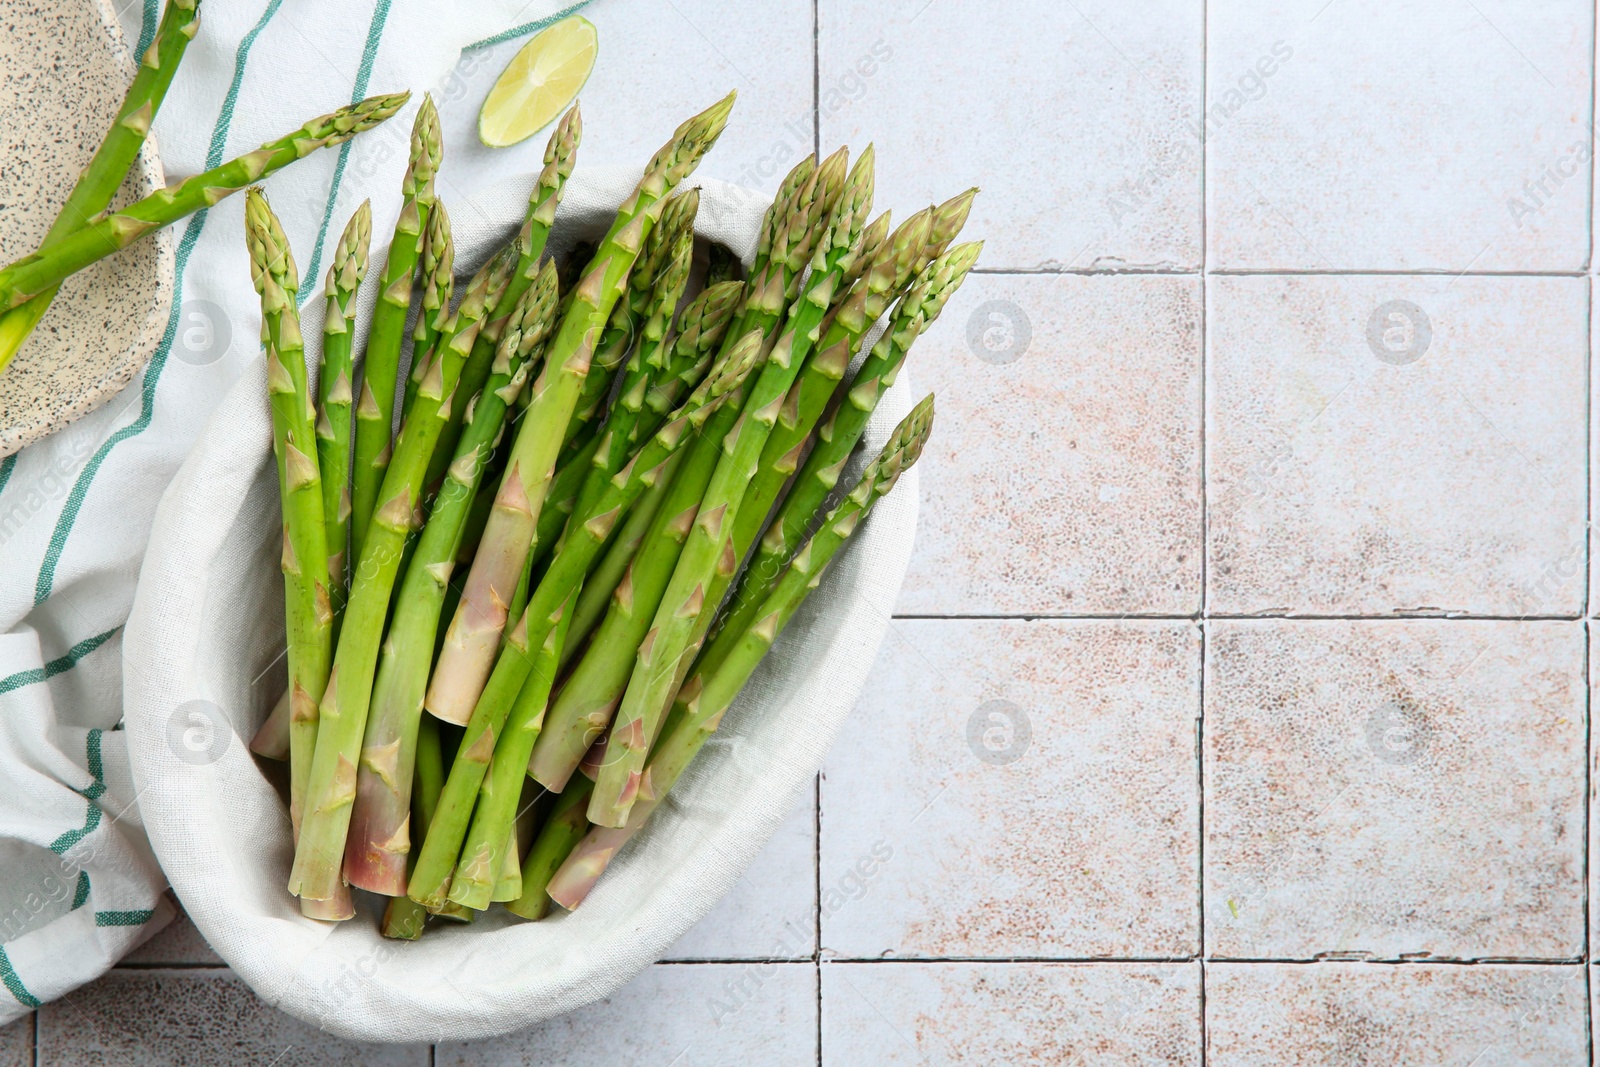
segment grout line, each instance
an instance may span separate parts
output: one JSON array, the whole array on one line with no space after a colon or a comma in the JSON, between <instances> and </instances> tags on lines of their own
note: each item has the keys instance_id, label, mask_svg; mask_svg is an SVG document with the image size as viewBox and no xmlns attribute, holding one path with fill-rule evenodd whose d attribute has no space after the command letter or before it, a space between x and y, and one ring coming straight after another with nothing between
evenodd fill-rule
<instances>
[{"instance_id":1,"label":"grout line","mask_svg":"<svg viewBox=\"0 0 1600 1067\"><path fill-rule=\"evenodd\" d=\"M1585 1009L1583 1013L1585 1026L1585 1046L1588 1064L1592 1067L1594 1063L1593 1014L1592 967L1585 965L1583 969L1583 973L1585 985Z\"/></svg>"},{"instance_id":2,"label":"grout line","mask_svg":"<svg viewBox=\"0 0 1600 1067\"><path fill-rule=\"evenodd\" d=\"M1200 268L1156 267L1127 266L1111 268L1019 267L974 267L968 273L972 275L1011 276L1164 276L1197 277L1201 274Z\"/></svg>"},{"instance_id":3,"label":"grout line","mask_svg":"<svg viewBox=\"0 0 1600 1067\"><path fill-rule=\"evenodd\" d=\"M1317 966L1353 964L1367 966L1401 968L1420 966L1438 966L1492 969L1515 967L1584 967L1582 958L1535 958L1505 957L1483 958L1455 958L1429 957L1396 959L1350 958L1336 957L1313 959L1217 956L1201 962L1233 964L1269 964L1313 967Z\"/></svg>"},{"instance_id":4,"label":"grout line","mask_svg":"<svg viewBox=\"0 0 1600 1067\"><path fill-rule=\"evenodd\" d=\"M1000 266L975 267L969 272L974 275L1013 276L1168 276L1194 277L1203 276L1226 277L1390 277L1423 279L1442 278L1588 278L1589 270L1469 270L1461 271L1442 269L1396 270L1387 269L1233 268L1211 269L1203 266L1191 268L1159 266L1144 267L1132 266L1109 268L1004 267Z\"/></svg>"},{"instance_id":5,"label":"grout line","mask_svg":"<svg viewBox=\"0 0 1600 1067\"><path fill-rule=\"evenodd\" d=\"M1592 698L1595 666L1591 653L1592 625L1586 621L1583 632L1584 716L1584 739L1582 756L1584 764L1583 787L1583 837L1580 876L1582 891L1581 913L1583 922L1582 937L1582 960L1585 966L1586 981L1593 950L1590 934L1591 910L1590 894L1591 890L1591 830L1592 762L1590 757L1593 730L1592 721ZM1585 1003L1593 1003L1587 997Z\"/></svg>"},{"instance_id":6,"label":"grout line","mask_svg":"<svg viewBox=\"0 0 1600 1067\"><path fill-rule=\"evenodd\" d=\"M1593 269L1595 265L1594 253L1595 179L1597 168L1594 157L1596 126L1595 104L1597 87L1596 59L1600 44L1597 38L1597 7L1591 4L1587 13L1590 18L1591 44L1590 86L1586 101L1589 112L1587 127L1591 152L1590 167L1590 200L1587 206L1588 227L1585 233L1586 249L1586 269ZM1591 1064L1594 1057L1591 1047Z\"/></svg>"},{"instance_id":7,"label":"grout line","mask_svg":"<svg viewBox=\"0 0 1600 1067\"><path fill-rule=\"evenodd\" d=\"M1591 655L1593 625L1586 619L1582 630L1584 691L1583 796L1583 837L1581 849L1582 929L1583 956L1587 984L1589 964L1594 959L1590 933L1591 915L1592 814L1591 810L1593 791L1591 749L1593 738L1593 714L1592 699L1595 667ZM1583 608L1586 616L1591 609L1590 590L1593 579L1593 473L1592 444L1594 423L1592 378L1593 374L1593 349L1594 285L1591 279L1586 320L1584 392L1585 408L1585 463L1584 502L1586 519L1584 529ZM1586 1013L1586 1027L1592 1025L1591 1008ZM1593 1041L1589 1045L1592 1067ZM1586 997L1586 1004L1592 1005L1592 999Z\"/></svg>"},{"instance_id":8,"label":"grout line","mask_svg":"<svg viewBox=\"0 0 1600 1067\"><path fill-rule=\"evenodd\" d=\"M1199 1065L1205 1067L1208 1058L1206 941L1205 914L1205 774L1204 770L1206 669L1209 610L1209 489L1207 445L1208 306L1207 255L1208 190L1207 185L1209 142L1205 135L1206 103L1209 86L1209 2L1201 1L1201 70L1199 127L1201 132L1199 278L1199 393L1198 458L1200 481L1200 541L1199 550L1200 598L1198 628L1198 702L1195 731L1197 798L1197 843L1198 959L1200 970L1198 998Z\"/></svg>"},{"instance_id":9,"label":"grout line","mask_svg":"<svg viewBox=\"0 0 1600 1067\"><path fill-rule=\"evenodd\" d=\"M757 964L802 967L811 967L815 961L809 957L799 956L753 956L734 958L661 959L650 965L680 967L746 965Z\"/></svg>"},{"instance_id":10,"label":"grout line","mask_svg":"<svg viewBox=\"0 0 1600 1067\"><path fill-rule=\"evenodd\" d=\"M1310 269L1265 268L1257 269L1235 268L1205 269L1208 275L1242 277L1254 276L1275 277L1289 277L1310 276L1359 277L1372 276L1410 278L1508 277L1545 278L1567 277L1578 278L1589 276L1587 269L1511 270L1454 270L1442 268L1422 268L1406 270L1388 269L1354 269L1344 268Z\"/></svg>"},{"instance_id":11,"label":"grout line","mask_svg":"<svg viewBox=\"0 0 1600 1067\"><path fill-rule=\"evenodd\" d=\"M823 1045L823 990L821 974L822 933L821 918L821 858L822 830L821 826L822 800L821 788L822 772L820 767L814 779L814 847L813 851L814 869L814 918L815 940L812 957L817 1003L817 1025L816 1048L818 1067L822 1067Z\"/></svg>"},{"instance_id":12,"label":"grout line","mask_svg":"<svg viewBox=\"0 0 1600 1067\"><path fill-rule=\"evenodd\" d=\"M1384 967L1437 966L1496 968L1515 967L1581 967L1584 962L1579 958L1496 957L1490 958L1454 958L1436 957L1385 959L1358 957L1340 958L1244 957L1221 956L1211 957L1192 954L1179 956L1052 956L1032 955L986 956L958 956L829 957L827 964L870 965L973 964L1013 964L1034 963L1072 965L1107 964L1184 964L1188 963L1271 964L1314 966L1337 964L1354 964ZM781 965L803 967L814 962L803 957L776 957L722 959L660 960L655 966L725 966L735 964Z\"/></svg>"},{"instance_id":13,"label":"grout line","mask_svg":"<svg viewBox=\"0 0 1600 1067\"><path fill-rule=\"evenodd\" d=\"M1593 760L1593 674L1595 667L1590 653L1594 629L1587 618L1593 609L1591 592L1594 582L1594 471L1593 448L1595 422L1593 376L1594 354L1594 311L1595 283L1591 276L1586 319L1584 394L1586 423L1584 439L1585 457L1584 502L1585 508L1583 590L1584 636L1584 742L1582 756L1584 764L1582 870L1581 880L1583 929L1585 1054L1589 1067L1595 1064L1594 1031L1594 1003L1591 968L1594 948L1591 939ZM1589 109L1590 159L1590 199L1587 207L1586 264L1591 270L1595 265L1594 246L1596 179L1597 167L1594 156L1596 121L1595 111L1597 67L1596 56L1600 49L1600 35L1597 31L1596 6L1589 5L1591 40L1590 88L1586 102Z\"/></svg>"},{"instance_id":14,"label":"grout line","mask_svg":"<svg viewBox=\"0 0 1600 1067\"><path fill-rule=\"evenodd\" d=\"M823 1067L823 990L820 969L821 941L821 772L820 767L813 782L814 798L813 826L814 830L813 865L814 909L814 941L812 962L816 1002L815 1061L818 1067ZM819 0L811 0L812 29L814 158L821 159L820 122L820 9Z\"/></svg>"},{"instance_id":15,"label":"grout line","mask_svg":"<svg viewBox=\"0 0 1600 1067\"><path fill-rule=\"evenodd\" d=\"M1137 612L1099 613L893 614L892 620L915 621L1186 621L1201 623L1216 621L1243 622L1283 620L1303 622L1334 621L1361 622L1413 621L1478 622L1585 622L1584 616L1551 614L1510 615L1397 612L1390 614L1303 614L1290 612L1236 613L1211 612L1203 609L1198 613L1141 613Z\"/></svg>"}]
</instances>

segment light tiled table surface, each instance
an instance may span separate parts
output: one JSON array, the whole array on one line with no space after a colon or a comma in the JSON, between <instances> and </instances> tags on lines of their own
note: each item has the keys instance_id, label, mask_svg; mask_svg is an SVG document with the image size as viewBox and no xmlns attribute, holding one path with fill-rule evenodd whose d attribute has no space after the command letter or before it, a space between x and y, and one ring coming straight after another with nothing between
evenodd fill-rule
<instances>
[{"instance_id":1,"label":"light tiled table surface","mask_svg":"<svg viewBox=\"0 0 1600 1067\"><path fill-rule=\"evenodd\" d=\"M336 1043L261 1005L181 922L103 981L0 1033L0 1063L783 1064L1581 1065L1592 1060L1589 858L1595 839L1589 766L1590 595L1593 5L1579 0L1079 0L992 5L970 0L789 0L753 8L698 0L652 5L599 0L602 63L585 92L585 162L638 161L672 120L735 85L739 115L705 171L769 189L800 151L877 142L880 204L903 212L974 183L983 187L969 231L988 240L982 265L913 356L911 375L941 395L915 559L877 670L816 785L735 892L663 962L604 1004L497 1042L376 1049ZM444 91L451 196L533 164L538 144L493 154L473 144L471 117L513 44L468 59Z\"/></svg>"}]
</instances>

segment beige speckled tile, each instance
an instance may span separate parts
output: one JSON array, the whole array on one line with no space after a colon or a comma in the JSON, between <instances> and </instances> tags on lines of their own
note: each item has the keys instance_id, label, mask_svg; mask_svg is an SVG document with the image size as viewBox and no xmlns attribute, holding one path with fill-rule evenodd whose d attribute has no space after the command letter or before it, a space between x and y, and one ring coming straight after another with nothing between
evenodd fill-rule
<instances>
[{"instance_id":1,"label":"beige speckled tile","mask_svg":"<svg viewBox=\"0 0 1600 1067\"><path fill-rule=\"evenodd\" d=\"M1076 963L1068 964L888 963L837 963L822 966L824 1064L869 1064L880 1067L1006 1064L1010 1067L1181 1067L1200 1064L1200 966L1191 962L1167 964Z\"/></svg>"},{"instance_id":2,"label":"beige speckled tile","mask_svg":"<svg viewBox=\"0 0 1600 1067\"><path fill-rule=\"evenodd\" d=\"M1581 623L1450 620L1298 621L1212 622L1208 633L1205 697L1205 887L1207 952L1221 957L1308 959L1324 954L1460 958L1575 958L1583 951L1584 641Z\"/></svg>"},{"instance_id":3,"label":"beige speckled tile","mask_svg":"<svg viewBox=\"0 0 1600 1067\"><path fill-rule=\"evenodd\" d=\"M825 764L822 792L821 909L824 953L847 958L892 956L993 957L1183 956L1198 950L1198 793L1195 720L1199 707L1199 645L1197 629L1184 622L897 620L857 706Z\"/></svg>"},{"instance_id":4,"label":"beige speckled tile","mask_svg":"<svg viewBox=\"0 0 1600 1067\"><path fill-rule=\"evenodd\" d=\"M1481 0L1461 5L1418 0L1224 0L1208 6L1207 237L1210 268L1402 270L1581 270L1587 265L1593 6L1585 0Z\"/></svg>"},{"instance_id":5,"label":"beige speckled tile","mask_svg":"<svg viewBox=\"0 0 1600 1067\"><path fill-rule=\"evenodd\" d=\"M1079 0L1070 4L991 5L968 0L926 1L822 0L818 7L818 81L822 145L877 143L879 201L902 211L975 184L983 186L970 228L988 239L985 263L992 267L1197 266L1199 261L1201 152L1194 128L1200 107L1202 6L1197 0L1168 0L1132 6L1105 0Z\"/></svg>"},{"instance_id":6,"label":"beige speckled tile","mask_svg":"<svg viewBox=\"0 0 1600 1067\"><path fill-rule=\"evenodd\" d=\"M1591 617L1600 616L1600 531L1593 525L1593 517L1600 513L1600 461L1600 421L1591 415L1600 408L1600 384L1591 368L1589 404L1590 420L1589 470L1590 478L1589 514L1592 519L1586 544L1575 544L1565 556L1556 560L1543 577L1544 587L1564 585L1576 576L1578 581L1586 583L1588 589L1587 612ZM1600 350L1600 322L1590 313L1590 354ZM1595 293L1595 280L1591 278L1591 304Z\"/></svg>"},{"instance_id":7,"label":"beige speckled tile","mask_svg":"<svg viewBox=\"0 0 1600 1067\"><path fill-rule=\"evenodd\" d=\"M1589 829L1588 849L1585 857L1589 880L1589 923L1591 954L1595 945L1600 943L1600 865L1595 861L1600 855L1600 772L1600 737L1595 737L1591 724L1589 760L1589 789L1588 793ZM1590 715L1600 704L1600 659L1600 628L1590 622L1588 629L1588 657L1587 661Z\"/></svg>"},{"instance_id":8,"label":"beige speckled tile","mask_svg":"<svg viewBox=\"0 0 1600 1067\"><path fill-rule=\"evenodd\" d=\"M130 964L173 966L218 965L223 963L180 907L172 922L126 956L122 962ZM168 896L176 902L169 890Z\"/></svg>"},{"instance_id":9,"label":"beige speckled tile","mask_svg":"<svg viewBox=\"0 0 1600 1067\"><path fill-rule=\"evenodd\" d=\"M1583 550L1585 513L1585 393L1588 287L1584 278L1338 276L1334 277L1214 277L1207 282L1208 609L1215 613L1384 614L1417 611L1510 615L1579 613L1584 590L1569 561Z\"/></svg>"},{"instance_id":10,"label":"beige speckled tile","mask_svg":"<svg viewBox=\"0 0 1600 1067\"><path fill-rule=\"evenodd\" d=\"M310 1027L264 1003L233 973L220 969L182 970L115 970L93 983L39 1010L39 1067L65 1067L77 1064L116 1064L125 1067L215 1067L219 1064L270 1064L274 1067L357 1065L364 1067L423 1067L430 1062L428 1045L377 1045L346 1042Z\"/></svg>"},{"instance_id":11,"label":"beige speckled tile","mask_svg":"<svg viewBox=\"0 0 1600 1067\"><path fill-rule=\"evenodd\" d=\"M813 149L813 22L810 3L765 3L758 18L731 17L719 0L676 0L669 4L591 4L582 12L597 28L600 52L594 70L579 94L585 125L576 167L623 166L639 169L670 135L674 126L733 89L739 94L729 125L697 173L772 194L785 171ZM492 85L528 38L521 37L493 46L464 52L454 71L434 92L439 103L447 164L439 173L439 195L455 205L498 179L539 171L548 131L508 148L486 148L477 137L477 115ZM528 8L527 16L555 10Z\"/></svg>"},{"instance_id":12,"label":"beige speckled tile","mask_svg":"<svg viewBox=\"0 0 1600 1067\"><path fill-rule=\"evenodd\" d=\"M732 890L664 956L667 960L813 957L816 943L816 798L814 789L806 788L803 797L741 877Z\"/></svg>"},{"instance_id":13,"label":"beige speckled tile","mask_svg":"<svg viewBox=\"0 0 1600 1067\"><path fill-rule=\"evenodd\" d=\"M1191 613L1200 607L1200 475L1199 284L1194 277L979 276L971 276L909 356L907 373L919 391L933 390L938 398L935 428L922 464L922 503L915 555L896 611L907 614L1042 614Z\"/></svg>"},{"instance_id":14,"label":"beige speckled tile","mask_svg":"<svg viewBox=\"0 0 1600 1067\"><path fill-rule=\"evenodd\" d=\"M34 1020L32 1015L28 1015L0 1028L0 1067L33 1067L33 1036Z\"/></svg>"},{"instance_id":15,"label":"beige speckled tile","mask_svg":"<svg viewBox=\"0 0 1600 1067\"><path fill-rule=\"evenodd\" d=\"M529 1030L493 1040L437 1046L437 1067L509 1067L533 1064L558 1064L562 1067L616 1067L620 1064L686 1067L757 1064L763 1067L808 1067L816 1063L817 989L815 965L808 963L657 964L609 998Z\"/></svg>"},{"instance_id":16,"label":"beige speckled tile","mask_svg":"<svg viewBox=\"0 0 1600 1067\"><path fill-rule=\"evenodd\" d=\"M1345 1067L1352 1064L1459 1065L1463 1067L1582 1067L1588 1063L1585 1032L1585 987L1582 967L1507 965L1469 967L1425 964L1399 966L1355 963L1287 964L1223 964L1209 965L1206 977L1207 1064L1211 1067Z\"/></svg>"}]
</instances>

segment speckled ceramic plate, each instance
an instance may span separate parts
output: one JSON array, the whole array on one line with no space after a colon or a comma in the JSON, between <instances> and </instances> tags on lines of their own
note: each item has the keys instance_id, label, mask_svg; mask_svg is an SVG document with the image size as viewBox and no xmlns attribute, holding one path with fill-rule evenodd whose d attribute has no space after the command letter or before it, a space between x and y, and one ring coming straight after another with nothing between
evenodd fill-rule
<instances>
[{"instance_id":1,"label":"speckled ceramic plate","mask_svg":"<svg viewBox=\"0 0 1600 1067\"><path fill-rule=\"evenodd\" d=\"M35 250L116 113L136 66L132 43L124 39L111 3L101 0L0 0L0 114L7 117L0 131L0 261L9 262ZM125 386L150 358L164 329L173 291L175 242L168 230L69 278L33 334L0 378L0 456L8 455L103 404ZM115 202L134 200L165 184L154 144L148 141Z\"/></svg>"}]
</instances>

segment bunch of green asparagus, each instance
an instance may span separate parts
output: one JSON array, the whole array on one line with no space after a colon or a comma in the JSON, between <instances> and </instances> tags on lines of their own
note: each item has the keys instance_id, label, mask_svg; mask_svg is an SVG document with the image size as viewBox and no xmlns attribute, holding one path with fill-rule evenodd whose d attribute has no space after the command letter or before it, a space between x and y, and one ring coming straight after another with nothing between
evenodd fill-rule
<instances>
[{"instance_id":1,"label":"bunch of green asparagus","mask_svg":"<svg viewBox=\"0 0 1600 1067\"><path fill-rule=\"evenodd\" d=\"M0 269L0 372L4 371L45 313L66 277L158 230L219 201L319 148L337 145L395 115L409 99L409 93L375 96L315 119L257 149L112 212L107 208L130 170L172 82L184 54L199 27L198 0L169 0L112 126L71 191L37 251Z\"/></svg>"},{"instance_id":2,"label":"bunch of green asparagus","mask_svg":"<svg viewBox=\"0 0 1600 1067\"><path fill-rule=\"evenodd\" d=\"M251 747L289 762L289 804L297 839L288 888L314 918L348 918L351 886L389 897L383 933L413 939L433 916L463 922L496 902L531 920L579 904L619 847L641 828L703 745L834 555L920 453L932 427L932 396L917 405L847 494L835 493L842 470L918 335L935 319L978 258L978 243L957 244L975 189L891 227L888 213L871 219L874 153L803 160L782 182L746 277L728 254L713 256L703 289L687 301L698 191L679 189L724 129L732 94L677 128L586 260L563 272L543 253L582 132L576 106L557 124L519 233L456 293L450 219L434 188L440 161L438 115L426 99L417 116L400 210L362 360L353 359L355 294L366 272L371 216L366 204L350 220L328 272L320 377L313 392L296 313L297 276L287 240L258 189L246 201L247 242L258 292L282 511L289 689ZM861 354L869 330L887 316L881 339ZM405 376L406 320L417 305Z\"/></svg>"}]
</instances>

